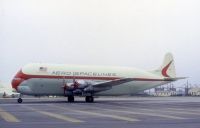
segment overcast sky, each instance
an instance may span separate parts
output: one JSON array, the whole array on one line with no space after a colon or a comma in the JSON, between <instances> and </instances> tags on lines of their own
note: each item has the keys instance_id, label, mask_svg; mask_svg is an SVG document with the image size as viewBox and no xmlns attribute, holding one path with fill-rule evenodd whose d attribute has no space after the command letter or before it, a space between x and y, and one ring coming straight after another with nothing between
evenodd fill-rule
<instances>
[{"instance_id":1,"label":"overcast sky","mask_svg":"<svg viewBox=\"0 0 200 128\"><path fill-rule=\"evenodd\" d=\"M15 73L24 65L31 62L53 63L74 64L99 65L120 66L124 66L141 68L147 70L155 69L161 65L165 52L172 52L174 56L177 72L177 76L190 76L189 80L194 84L200 84L199 74L200 70L200 1L198 0L0 0L0 81L6 82L10 82Z\"/></svg>"}]
</instances>

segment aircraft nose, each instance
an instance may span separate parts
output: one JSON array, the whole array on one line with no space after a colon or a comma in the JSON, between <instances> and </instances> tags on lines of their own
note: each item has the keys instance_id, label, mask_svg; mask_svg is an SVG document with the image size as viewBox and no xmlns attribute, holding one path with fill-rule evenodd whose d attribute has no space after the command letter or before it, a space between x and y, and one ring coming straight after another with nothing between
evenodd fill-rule
<instances>
[{"instance_id":1,"label":"aircraft nose","mask_svg":"<svg viewBox=\"0 0 200 128\"><path fill-rule=\"evenodd\" d=\"M23 80L24 79L18 78L13 78L12 83L12 89L13 87L16 91L17 89L17 88Z\"/></svg>"},{"instance_id":2,"label":"aircraft nose","mask_svg":"<svg viewBox=\"0 0 200 128\"><path fill-rule=\"evenodd\" d=\"M16 91L17 89L17 88L20 84L21 83L25 80L23 79L21 73L22 75L21 69L15 76L12 81L11 83L12 85L12 89L13 87Z\"/></svg>"}]
</instances>

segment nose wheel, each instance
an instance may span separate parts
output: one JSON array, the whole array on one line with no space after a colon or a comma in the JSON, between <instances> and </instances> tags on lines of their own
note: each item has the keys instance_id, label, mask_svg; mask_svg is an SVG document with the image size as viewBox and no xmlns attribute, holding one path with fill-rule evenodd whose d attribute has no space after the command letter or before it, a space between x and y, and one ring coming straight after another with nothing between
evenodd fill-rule
<instances>
[{"instance_id":1,"label":"nose wheel","mask_svg":"<svg viewBox=\"0 0 200 128\"><path fill-rule=\"evenodd\" d=\"M22 98L18 98L17 102L18 100L18 103L22 103L23 102Z\"/></svg>"},{"instance_id":2,"label":"nose wheel","mask_svg":"<svg viewBox=\"0 0 200 128\"><path fill-rule=\"evenodd\" d=\"M18 103L22 103L23 101L21 97L22 97L22 94L20 94L18 100L17 99Z\"/></svg>"}]
</instances>

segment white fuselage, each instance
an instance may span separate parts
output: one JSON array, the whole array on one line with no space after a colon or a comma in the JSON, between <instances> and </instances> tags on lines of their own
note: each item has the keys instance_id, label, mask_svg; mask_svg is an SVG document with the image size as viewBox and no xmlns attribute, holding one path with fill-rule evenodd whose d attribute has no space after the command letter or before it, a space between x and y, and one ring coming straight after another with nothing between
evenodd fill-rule
<instances>
[{"instance_id":1,"label":"white fuselage","mask_svg":"<svg viewBox=\"0 0 200 128\"><path fill-rule=\"evenodd\" d=\"M148 89L164 84L171 82L169 81L164 81L162 76L157 75L150 72L145 71L133 68L119 67L115 67L93 66L80 66L76 65L44 64L28 64L21 69L16 75L12 82L12 87L16 89L19 93L29 95L56 95L63 96L63 85L66 83L70 83L74 79L83 84L88 83L92 84L102 82L114 80L124 78L133 78L138 80L126 83L115 86L114 85L111 89L95 93L94 95L123 95L132 94Z\"/></svg>"}]
</instances>

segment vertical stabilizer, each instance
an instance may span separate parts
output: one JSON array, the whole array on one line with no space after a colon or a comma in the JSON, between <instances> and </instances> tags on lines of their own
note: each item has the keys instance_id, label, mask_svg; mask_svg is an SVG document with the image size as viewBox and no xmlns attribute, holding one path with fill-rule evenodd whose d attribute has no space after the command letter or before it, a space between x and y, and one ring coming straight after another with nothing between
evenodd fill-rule
<instances>
[{"instance_id":1,"label":"vertical stabilizer","mask_svg":"<svg viewBox=\"0 0 200 128\"><path fill-rule=\"evenodd\" d=\"M154 73L158 75L160 75L164 77L176 78L174 77L176 77L176 73L175 68L173 56L171 53L167 53L164 58L163 65L162 63L161 67L156 70L155 70L151 73Z\"/></svg>"}]
</instances>

